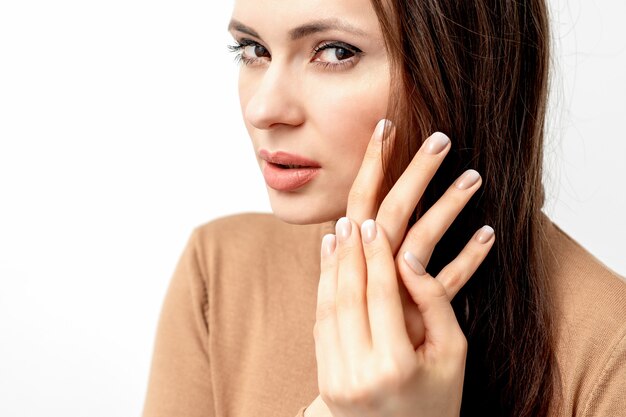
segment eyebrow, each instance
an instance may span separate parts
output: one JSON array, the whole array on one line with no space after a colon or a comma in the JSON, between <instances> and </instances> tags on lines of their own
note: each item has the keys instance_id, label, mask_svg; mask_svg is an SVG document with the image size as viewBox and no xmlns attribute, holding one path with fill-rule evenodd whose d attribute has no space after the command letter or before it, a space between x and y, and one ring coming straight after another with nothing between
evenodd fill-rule
<instances>
[{"instance_id":1,"label":"eyebrow","mask_svg":"<svg viewBox=\"0 0 626 417\"><path fill-rule=\"evenodd\" d=\"M324 19L312 21L292 29L288 32L290 40L294 41L314 34L333 30L337 30L351 33L358 36L366 36L366 32L344 21L334 18L327 19ZM262 39L255 30L234 19L229 22L228 30L235 30L257 38Z\"/></svg>"}]
</instances>

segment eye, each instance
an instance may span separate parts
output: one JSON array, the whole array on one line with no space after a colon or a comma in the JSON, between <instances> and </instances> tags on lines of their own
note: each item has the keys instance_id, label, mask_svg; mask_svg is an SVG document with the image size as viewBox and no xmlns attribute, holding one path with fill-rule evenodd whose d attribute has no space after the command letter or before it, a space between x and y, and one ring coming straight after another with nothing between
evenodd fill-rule
<instances>
[{"instance_id":1,"label":"eye","mask_svg":"<svg viewBox=\"0 0 626 417\"><path fill-rule=\"evenodd\" d=\"M236 54L236 60L241 62L247 65L255 63L263 59L270 59L271 56L267 48L257 42L248 39L239 40L235 45L229 45L228 49Z\"/></svg>"},{"instance_id":2,"label":"eye","mask_svg":"<svg viewBox=\"0 0 626 417\"><path fill-rule=\"evenodd\" d=\"M266 48L259 44L253 43L243 47L243 56L250 59L264 58L269 58L270 56L269 52Z\"/></svg>"},{"instance_id":3,"label":"eye","mask_svg":"<svg viewBox=\"0 0 626 417\"><path fill-rule=\"evenodd\" d=\"M362 52L360 49L342 42L332 42L321 45L315 48L313 62L314 62L325 67L334 67L334 69L355 65Z\"/></svg>"}]
</instances>

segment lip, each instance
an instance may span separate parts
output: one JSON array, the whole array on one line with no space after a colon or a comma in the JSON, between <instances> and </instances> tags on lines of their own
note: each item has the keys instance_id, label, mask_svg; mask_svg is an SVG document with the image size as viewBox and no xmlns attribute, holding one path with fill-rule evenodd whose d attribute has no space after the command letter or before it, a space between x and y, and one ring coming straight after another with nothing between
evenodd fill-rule
<instances>
[{"instance_id":1,"label":"lip","mask_svg":"<svg viewBox=\"0 0 626 417\"><path fill-rule=\"evenodd\" d=\"M304 167L319 168L320 164L315 161L309 159L299 155L287 153L288 152L278 151L273 153L268 151L264 149L260 149L259 154L260 158L266 161L274 164L289 165L299 165Z\"/></svg>"},{"instance_id":2,"label":"lip","mask_svg":"<svg viewBox=\"0 0 626 417\"><path fill-rule=\"evenodd\" d=\"M266 184L273 189L280 191L293 191L305 185L318 175L321 167L317 162L301 156L280 151L272 153L263 149L259 153L260 157L266 162L263 165L262 171ZM297 168L283 168L279 165L297 165L302 166Z\"/></svg>"}]
</instances>

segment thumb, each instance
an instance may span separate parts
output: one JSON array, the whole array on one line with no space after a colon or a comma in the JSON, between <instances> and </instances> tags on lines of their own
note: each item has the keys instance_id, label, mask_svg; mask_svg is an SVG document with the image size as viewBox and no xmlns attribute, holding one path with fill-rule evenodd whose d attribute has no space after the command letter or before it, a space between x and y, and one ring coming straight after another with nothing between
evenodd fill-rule
<instances>
[{"instance_id":1,"label":"thumb","mask_svg":"<svg viewBox=\"0 0 626 417\"><path fill-rule=\"evenodd\" d=\"M419 260L411 252L405 251L398 266L400 275L404 284L422 316L425 330L425 343L430 344L439 349L445 348L461 331L450 303L449 297L442 283L427 273Z\"/></svg>"}]
</instances>

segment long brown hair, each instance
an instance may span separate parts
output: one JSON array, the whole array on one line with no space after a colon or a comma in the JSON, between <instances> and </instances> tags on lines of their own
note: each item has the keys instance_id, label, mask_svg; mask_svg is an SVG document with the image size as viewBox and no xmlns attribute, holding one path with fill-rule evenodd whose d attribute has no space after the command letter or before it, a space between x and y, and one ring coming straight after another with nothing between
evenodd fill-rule
<instances>
[{"instance_id":1,"label":"long brown hair","mask_svg":"<svg viewBox=\"0 0 626 417\"><path fill-rule=\"evenodd\" d=\"M492 416L539 417L557 413L560 399L560 380L555 355L556 334L549 282L541 251L543 190L542 181L542 152L548 84L549 38L547 10L543 0L372 0L382 28L391 61L393 92L387 117L396 125L396 140L385 168L387 189L396 181L426 137L436 130L449 134L453 147L430 185L410 223L438 199L459 174L469 167L478 170L483 178L483 185L438 245L428 267L433 276L458 253L476 229L485 224L493 226L497 234L496 244L485 261L452 303L469 344L461 416Z\"/></svg>"}]
</instances>

